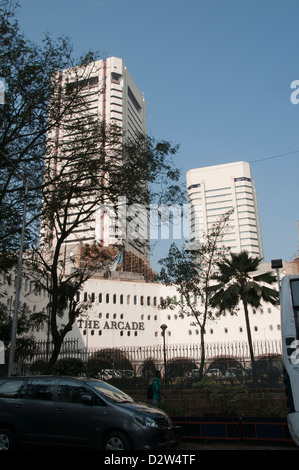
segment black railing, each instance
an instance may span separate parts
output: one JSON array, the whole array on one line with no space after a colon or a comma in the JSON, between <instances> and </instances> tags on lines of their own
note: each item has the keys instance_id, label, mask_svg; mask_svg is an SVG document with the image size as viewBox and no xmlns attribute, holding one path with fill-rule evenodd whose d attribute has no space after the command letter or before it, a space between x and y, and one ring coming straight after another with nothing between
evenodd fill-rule
<instances>
[{"instance_id":1,"label":"black railing","mask_svg":"<svg viewBox=\"0 0 299 470\"><path fill-rule=\"evenodd\" d=\"M169 386L176 387L189 387L199 379L201 355L201 349L199 344L189 344L167 345L164 350L163 345L125 347L117 348L86 348L76 339L68 339L63 344L60 353L58 362L69 360L77 361L78 373L86 373L109 380L119 378L134 379L137 386L136 379L152 377L157 369L162 372L162 376ZM251 366L247 342L232 342L228 343L208 343L205 348L205 355L204 376L225 383L246 383L252 379ZM253 343L255 358L255 366L261 382L272 385L282 380L281 341L258 341ZM42 373L51 356L53 349L53 343L45 341L39 341L35 351L28 360L22 363L22 371L28 373ZM166 358L166 372L165 369L165 356Z\"/></svg>"}]
</instances>

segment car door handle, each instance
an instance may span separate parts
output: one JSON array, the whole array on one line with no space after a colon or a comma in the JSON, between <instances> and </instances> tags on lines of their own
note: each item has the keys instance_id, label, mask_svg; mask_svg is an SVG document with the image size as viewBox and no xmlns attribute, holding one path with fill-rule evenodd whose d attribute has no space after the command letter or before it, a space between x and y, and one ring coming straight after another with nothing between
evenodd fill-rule
<instances>
[{"instance_id":1,"label":"car door handle","mask_svg":"<svg viewBox=\"0 0 299 470\"><path fill-rule=\"evenodd\" d=\"M13 406L16 408L20 408L23 406L21 405L23 404L17 403Z\"/></svg>"}]
</instances>

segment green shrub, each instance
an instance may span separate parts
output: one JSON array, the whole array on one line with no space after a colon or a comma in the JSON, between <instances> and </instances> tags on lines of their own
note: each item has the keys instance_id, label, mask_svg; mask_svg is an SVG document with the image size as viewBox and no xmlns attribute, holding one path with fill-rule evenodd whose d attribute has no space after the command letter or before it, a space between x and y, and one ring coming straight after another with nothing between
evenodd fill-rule
<instances>
[{"instance_id":1,"label":"green shrub","mask_svg":"<svg viewBox=\"0 0 299 470\"><path fill-rule=\"evenodd\" d=\"M59 359L53 367L52 370L53 374L58 375L76 376L80 376L84 375L85 371L85 367L84 363L81 359L73 358L70 358L66 359Z\"/></svg>"}]
</instances>

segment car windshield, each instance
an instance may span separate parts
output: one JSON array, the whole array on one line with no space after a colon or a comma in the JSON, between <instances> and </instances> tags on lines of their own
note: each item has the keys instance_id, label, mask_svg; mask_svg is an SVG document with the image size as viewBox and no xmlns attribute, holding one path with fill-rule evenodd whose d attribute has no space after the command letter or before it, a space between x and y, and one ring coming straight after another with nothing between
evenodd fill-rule
<instances>
[{"instance_id":1,"label":"car windshield","mask_svg":"<svg viewBox=\"0 0 299 470\"><path fill-rule=\"evenodd\" d=\"M86 383L96 391L99 392L111 401L118 403L133 403L134 401L135 400L124 392L118 389L107 383L98 381L89 381Z\"/></svg>"}]
</instances>

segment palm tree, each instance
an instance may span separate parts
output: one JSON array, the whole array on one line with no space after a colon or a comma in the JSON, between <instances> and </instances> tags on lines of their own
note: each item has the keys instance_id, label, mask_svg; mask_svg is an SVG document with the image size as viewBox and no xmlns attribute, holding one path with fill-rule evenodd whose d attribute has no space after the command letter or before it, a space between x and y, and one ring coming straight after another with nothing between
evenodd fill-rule
<instances>
[{"instance_id":1,"label":"palm tree","mask_svg":"<svg viewBox=\"0 0 299 470\"><path fill-rule=\"evenodd\" d=\"M253 377L256 378L256 374L250 325L248 309L248 305L257 308L261 305L261 301L268 302L275 306L279 297L279 293L268 286L276 281L276 276L269 272L254 275L263 259L256 257L251 257L245 250L240 253L233 254L221 261L216 263L218 271L212 276L216 283L211 289L212 293L210 301L212 306L218 308L218 314L222 314L226 311L230 311L233 315L238 308L239 303L242 302L244 309L247 332L248 341L252 366Z\"/></svg>"}]
</instances>

